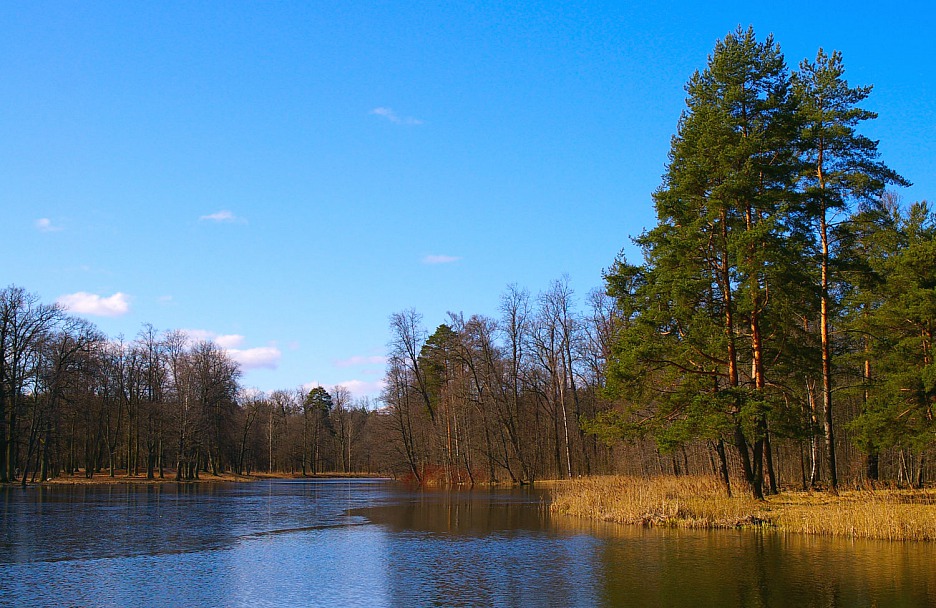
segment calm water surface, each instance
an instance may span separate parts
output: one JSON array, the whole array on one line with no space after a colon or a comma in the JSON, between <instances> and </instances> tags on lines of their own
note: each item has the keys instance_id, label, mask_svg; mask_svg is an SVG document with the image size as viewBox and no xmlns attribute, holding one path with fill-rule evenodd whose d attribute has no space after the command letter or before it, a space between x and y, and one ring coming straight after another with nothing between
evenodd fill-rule
<instances>
[{"instance_id":1,"label":"calm water surface","mask_svg":"<svg viewBox=\"0 0 936 608\"><path fill-rule=\"evenodd\" d=\"M936 549L929 544L838 541L746 531L693 532L596 525L548 516L543 492L525 490L413 491L382 480L331 480L323 481L270 481L225 485L0 487L0 606L660 606L841 607L936 606Z\"/></svg>"}]
</instances>

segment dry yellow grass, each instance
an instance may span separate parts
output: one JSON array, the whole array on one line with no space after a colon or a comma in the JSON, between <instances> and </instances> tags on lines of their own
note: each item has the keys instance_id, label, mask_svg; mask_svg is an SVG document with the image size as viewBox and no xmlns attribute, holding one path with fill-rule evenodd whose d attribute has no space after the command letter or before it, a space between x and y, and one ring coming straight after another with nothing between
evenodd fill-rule
<instances>
[{"instance_id":1,"label":"dry yellow grass","mask_svg":"<svg viewBox=\"0 0 936 608\"><path fill-rule=\"evenodd\" d=\"M800 493L783 494L769 499L771 521L775 527L781 530L801 533L866 539L936 541L936 490L882 490L874 491L862 490L844 492L837 497L822 494Z\"/></svg>"},{"instance_id":2,"label":"dry yellow grass","mask_svg":"<svg viewBox=\"0 0 936 608\"><path fill-rule=\"evenodd\" d=\"M771 497L766 501L757 501L745 495L729 498L720 482L715 477L658 477L650 479L627 477L595 477L578 479L556 487L550 508L554 513L627 524L696 528L730 528L752 526L768 527L787 532L858 538L896 540L936 540L936 490L916 491L887 490L842 492L838 497L820 493L794 492Z\"/></svg>"},{"instance_id":3,"label":"dry yellow grass","mask_svg":"<svg viewBox=\"0 0 936 608\"><path fill-rule=\"evenodd\" d=\"M555 489L551 508L556 513L630 524L707 528L734 527L758 523L763 504L748 498L728 498L718 479L707 477L659 477L648 479L628 477L593 477L575 480Z\"/></svg>"}]
</instances>

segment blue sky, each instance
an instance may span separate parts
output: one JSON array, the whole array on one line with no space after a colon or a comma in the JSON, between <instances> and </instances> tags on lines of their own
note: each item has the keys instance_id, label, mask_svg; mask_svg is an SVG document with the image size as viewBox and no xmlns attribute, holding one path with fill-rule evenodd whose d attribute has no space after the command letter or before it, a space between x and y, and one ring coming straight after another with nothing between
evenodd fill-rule
<instances>
[{"instance_id":1,"label":"blue sky","mask_svg":"<svg viewBox=\"0 0 936 608\"><path fill-rule=\"evenodd\" d=\"M111 337L134 338L143 323L217 340L244 364L244 384L268 391L316 382L374 396L382 374L389 314L411 307L423 313L428 330L445 320L447 311L496 315L500 295L511 282L535 293L566 273L579 299L601 284L601 272L653 219L650 194L658 186L684 98L683 85L694 70L702 68L717 39L740 26L753 25L761 39L772 32L791 66L823 49L843 51L849 82L876 86L865 106L881 115L863 131L879 141L883 159L915 184L901 193L905 201L933 199L936 186L936 63L932 59L936 9L923 1L885 9L883 4L761 3L489 3L343 2L45 2L0 4L0 204L4 225L0 284L17 284L92 320Z\"/></svg>"}]
</instances>

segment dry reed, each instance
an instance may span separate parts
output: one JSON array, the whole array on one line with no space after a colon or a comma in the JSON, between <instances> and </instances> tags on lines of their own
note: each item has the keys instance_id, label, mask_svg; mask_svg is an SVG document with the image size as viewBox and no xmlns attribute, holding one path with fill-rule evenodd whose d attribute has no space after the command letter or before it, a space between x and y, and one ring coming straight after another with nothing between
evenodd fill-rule
<instances>
[{"instance_id":1,"label":"dry reed","mask_svg":"<svg viewBox=\"0 0 936 608\"><path fill-rule=\"evenodd\" d=\"M863 490L845 492L836 497L802 492L781 495L770 499L771 521L780 530L801 533L866 539L936 541L936 491L886 490L871 491Z\"/></svg>"},{"instance_id":2,"label":"dry reed","mask_svg":"<svg viewBox=\"0 0 936 608\"><path fill-rule=\"evenodd\" d=\"M694 476L690 477L657 477L648 479L629 477L595 477L578 479L555 490L551 509L556 513L629 524L708 528L721 528L755 524L759 522L759 503L752 499L728 497L722 485L715 478Z\"/></svg>"},{"instance_id":3,"label":"dry reed","mask_svg":"<svg viewBox=\"0 0 936 608\"><path fill-rule=\"evenodd\" d=\"M746 495L729 497L716 477L657 477L649 479L629 477L597 477L577 479L561 485L554 490L550 508L553 513L634 525L701 528L767 527L786 532L887 540L936 540L936 491L867 490L842 492L838 497L822 493L792 492L770 497L767 501L758 501Z\"/></svg>"}]
</instances>

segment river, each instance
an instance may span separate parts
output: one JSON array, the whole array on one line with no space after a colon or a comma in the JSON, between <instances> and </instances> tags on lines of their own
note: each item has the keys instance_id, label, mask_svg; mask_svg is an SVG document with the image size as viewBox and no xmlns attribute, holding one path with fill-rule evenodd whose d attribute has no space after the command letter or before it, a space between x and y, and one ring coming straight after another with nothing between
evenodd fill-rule
<instances>
[{"instance_id":1,"label":"river","mask_svg":"<svg viewBox=\"0 0 936 608\"><path fill-rule=\"evenodd\" d=\"M236 484L0 487L0 606L610 606L887 607L936 606L936 548L930 544L835 540L748 530L704 531L646 529L593 523L549 516L545 491L524 489L413 490L385 480L275 480Z\"/></svg>"}]
</instances>

